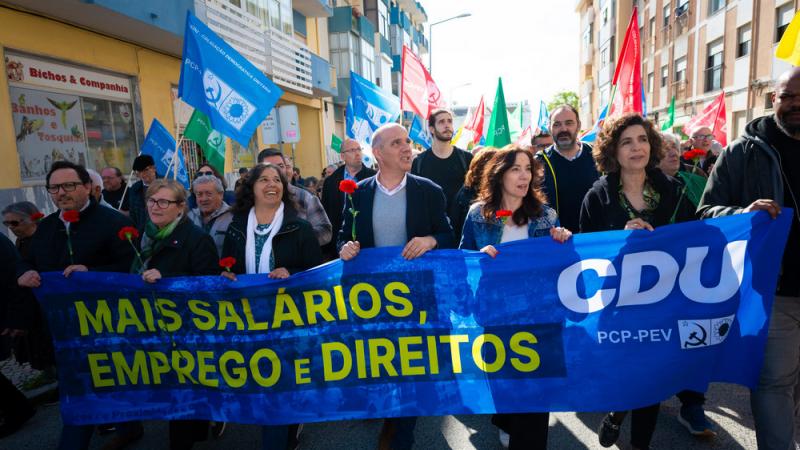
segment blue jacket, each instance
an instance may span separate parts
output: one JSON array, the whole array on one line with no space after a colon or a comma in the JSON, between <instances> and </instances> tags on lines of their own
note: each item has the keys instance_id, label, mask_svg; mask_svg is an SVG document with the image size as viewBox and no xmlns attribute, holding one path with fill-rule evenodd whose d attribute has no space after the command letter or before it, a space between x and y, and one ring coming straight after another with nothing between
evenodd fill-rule
<instances>
[{"instance_id":1,"label":"blue jacket","mask_svg":"<svg viewBox=\"0 0 800 450\"><path fill-rule=\"evenodd\" d=\"M483 202L478 202L473 204L469 211L463 228L463 232L459 248L467 250L479 250L488 245L496 245L500 243L502 236L504 225L500 220L496 219L487 220L481 213ZM532 238L545 236L549 236L549 232L550 228L560 226L557 214L555 210L543 204L542 216L533 220L529 220L528 225L528 237Z\"/></svg>"},{"instance_id":2,"label":"blue jacket","mask_svg":"<svg viewBox=\"0 0 800 450\"><path fill-rule=\"evenodd\" d=\"M406 218L407 241L415 237L433 236L437 242L437 248L453 248L455 244L453 237L453 231L446 213L446 203L444 193L440 187L428 179L412 175L407 173L406 194L407 199ZM377 188L376 175L365 179L358 183L358 188L352 196L354 206L358 213L356 221L356 236L362 248L375 247L373 228L373 207L375 192ZM344 205L342 226L338 234L337 243L337 250L353 238L351 237L353 219L352 214L348 211L351 206L348 200Z\"/></svg>"}]
</instances>

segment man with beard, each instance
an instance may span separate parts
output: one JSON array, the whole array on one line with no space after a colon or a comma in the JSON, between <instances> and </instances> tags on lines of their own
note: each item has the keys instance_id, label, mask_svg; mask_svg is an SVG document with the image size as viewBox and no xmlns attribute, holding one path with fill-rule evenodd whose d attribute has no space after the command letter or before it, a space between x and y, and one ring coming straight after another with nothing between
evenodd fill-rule
<instances>
[{"instance_id":1,"label":"man with beard","mask_svg":"<svg viewBox=\"0 0 800 450\"><path fill-rule=\"evenodd\" d=\"M555 108L551 114L550 132L554 139L553 145L546 149L537 153L536 157L544 166L544 181L542 185L550 206L556 209L562 226L572 231L579 230L579 213L585 195L599 177L592 154L592 147L578 140L578 132L581 125L577 110L569 105L562 105Z\"/></svg>"},{"instance_id":2,"label":"man with beard","mask_svg":"<svg viewBox=\"0 0 800 450\"><path fill-rule=\"evenodd\" d=\"M441 187L445 195L448 207L453 203L459 190L463 185L472 157L470 153L451 145L451 141L453 137L453 115L448 109L437 109L432 111L428 119L430 132L433 138L432 147L415 158L413 162L411 173L429 179ZM454 217L449 217L452 224Z\"/></svg>"},{"instance_id":3,"label":"man with beard","mask_svg":"<svg viewBox=\"0 0 800 450\"><path fill-rule=\"evenodd\" d=\"M800 280L797 275L800 271L800 68L795 67L780 76L773 96L774 114L756 119L748 124L743 135L722 152L710 176L698 209L703 218L716 217L762 210L767 211L773 218L788 211L782 210L782 206L793 208L792 227L784 252L782 267L771 315L767 342L758 386L751 393L751 405L755 423L757 441L759 449L784 449L795 448L795 413L800 403L796 390L800 371Z\"/></svg>"}]
</instances>

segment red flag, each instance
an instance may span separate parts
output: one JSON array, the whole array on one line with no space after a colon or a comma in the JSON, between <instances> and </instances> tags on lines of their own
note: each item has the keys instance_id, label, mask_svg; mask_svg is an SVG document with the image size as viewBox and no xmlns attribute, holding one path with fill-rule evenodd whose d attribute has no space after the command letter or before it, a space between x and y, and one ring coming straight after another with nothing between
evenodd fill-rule
<instances>
[{"instance_id":1,"label":"red flag","mask_svg":"<svg viewBox=\"0 0 800 450\"><path fill-rule=\"evenodd\" d=\"M404 46L402 55L401 104L401 109L405 111L411 111L423 118L428 118L430 111L445 106L441 93L428 71L418 57L406 46Z\"/></svg>"},{"instance_id":2,"label":"red flag","mask_svg":"<svg viewBox=\"0 0 800 450\"><path fill-rule=\"evenodd\" d=\"M702 112L690 120L683 128L684 133L690 136L697 128L706 127L711 129L715 140L723 147L727 145L727 128L725 98L725 93L723 90L717 98L704 108Z\"/></svg>"},{"instance_id":3,"label":"red flag","mask_svg":"<svg viewBox=\"0 0 800 450\"><path fill-rule=\"evenodd\" d=\"M519 136L515 143L515 145L525 148L527 147L531 147L532 131L529 125Z\"/></svg>"},{"instance_id":4,"label":"red flag","mask_svg":"<svg viewBox=\"0 0 800 450\"><path fill-rule=\"evenodd\" d=\"M473 131L473 143L477 143L479 142L483 132L485 115L484 97L482 96L478 105L471 118L465 123L464 128Z\"/></svg>"},{"instance_id":5,"label":"red flag","mask_svg":"<svg viewBox=\"0 0 800 450\"><path fill-rule=\"evenodd\" d=\"M643 114L641 66L640 39L638 23L638 12L635 6L620 51L612 83L614 93L608 114L609 118L631 112Z\"/></svg>"}]
</instances>

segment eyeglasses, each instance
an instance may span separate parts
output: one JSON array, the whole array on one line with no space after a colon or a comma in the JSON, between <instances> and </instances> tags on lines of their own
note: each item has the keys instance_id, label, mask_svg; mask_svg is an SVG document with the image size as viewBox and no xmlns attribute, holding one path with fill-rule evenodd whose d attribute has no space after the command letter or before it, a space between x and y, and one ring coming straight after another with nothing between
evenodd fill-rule
<instances>
[{"instance_id":1,"label":"eyeglasses","mask_svg":"<svg viewBox=\"0 0 800 450\"><path fill-rule=\"evenodd\" d=\"M533 147L540 150L543 150L549 147L550 144L537 144L533 146Z\"/></svg>"},{"instance_id":2,"label":"eyeglasses","mask_svg":"<svg viewBox=\"0 0 800 450\"><path fill-rule=\"evenodd\" d=\"M347 154L352 153L357 153L362 152L362 148L360 146L359 148L355 148L347 150L344 150L341 152Z\"/></svg>"},{"instance_id":3,"label":"eyeglasses","mask_svg":"<svg viewBox=\"0 0 800 450\"><path fill-rule=\"evenodd\" d=\"M64 183L52 185L48 185L46 188L49 193L54 194L58 193L59 189L63 189L65 193L66 192L73 192L79 186L84 183L78 182L68 182Z\"/></svg>"},{"instance_id":4,"label":"eyeglasses","mask_svg":"<svg viewBox=\"0 0 800 450\"><path fill-rule=\"evenodd\" d=\"M709 139L713 138L714 135L712 134L700 134L702 135L697 135L693 136L693 139L699 139L697 140L704 139Z\"/></svg>"},{"instance_id":5,"label":"eyeglasses","mask_svg":"<svg viewBox=\"0 0 800 450\"><path fill-rule=\"evenodd\" d=\"M7 220L9 221L4 221L2 222L5 226L10 227L15 227L19 226L22 222L17 220Z\"/></svg>"},{"instance_id":6,"label":"eyeglasses","mask_svg":"<svg viewBox=\"0 0 800 450\"><path fill-rule=\"evenodd\" d=\"M164 209L168 208L172 204L178 204L183 203L179 201L175 201L164 199L157 199L149 198L147 201L147 206L150 207L157 205L159 209Z\"/></svg>"},{"instance_id":7,"label":"eyeglasses","mask_svg":"<svg viewBox=\"0 0 800 450\"><path fill-rule=\"evenodd\" d=\"M197 177L202 176L212 176L215 174L211 171L200 171L198 172L197 173Z\"/></svg>"}]
</instances>

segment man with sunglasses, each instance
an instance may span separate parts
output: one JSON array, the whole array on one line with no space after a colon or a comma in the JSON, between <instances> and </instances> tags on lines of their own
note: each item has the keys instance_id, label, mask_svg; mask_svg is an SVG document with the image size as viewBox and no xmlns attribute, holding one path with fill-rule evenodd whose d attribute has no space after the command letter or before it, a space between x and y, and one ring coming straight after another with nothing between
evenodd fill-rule
<instances>
[{"instance_id":1,"label":"man with sunglasses","mask_svg":"<svg viewBox=\"0 0 800 450\"><path fill-rule=\"evenodd\" d=\"M100 206L90 195L92 184L89 173L84 167L67 161L56 161L51 167L46 177L46 188L57 210L40 221L31 241L29 252L17 265L17 285L26 288L35 288L41 285L40 273L57 271L68 277L77 272L93 271L128 273L135 255L130 243L118 238L117 234L121 228L132 225L129 219L114 209ZM93 425L80 426L66 425L62 429L60 448L87 449L93 432ZM119 429L121 439L132 442L142 436L141 424ZM65 213L78 211L78 221L73 220ZM71 245L71 253L68 238Z\"/></svg>"},{"instance_id":2,"label":"man with sunglasses","mask_svg":"<svg viewBox=\"0 0 800 450\"><path fill-rule=\"evenodd\" d=\"M338 168L329 176L325 179L322 190L321 202L334 230L338 231L341 227L345 200L345 194L338 190L340 182L344 180L351 180L357 182L377 174L374 170L364 165L362 158L362 146L356 141L346 137L341 146L340 157L345 164ZM338 257L334 238L330 243L323 247L325 255L333 259Z\"/></svg>"}]
</instances>

